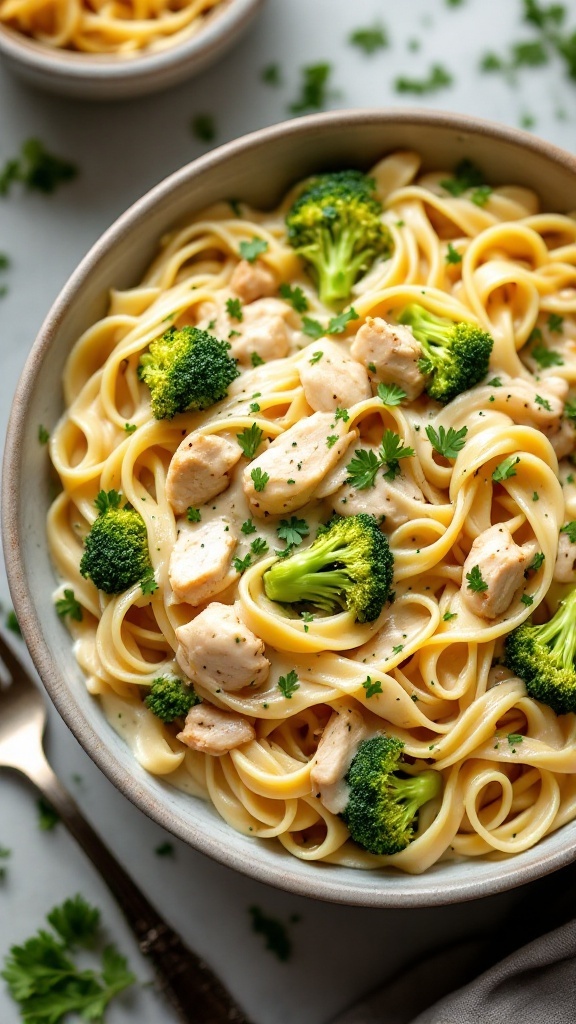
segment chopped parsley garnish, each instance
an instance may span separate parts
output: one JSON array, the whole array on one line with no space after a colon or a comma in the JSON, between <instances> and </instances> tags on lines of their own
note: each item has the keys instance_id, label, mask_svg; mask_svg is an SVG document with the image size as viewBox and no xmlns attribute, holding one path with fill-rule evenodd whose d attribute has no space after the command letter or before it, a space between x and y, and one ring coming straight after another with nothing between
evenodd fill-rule
<instances>
[{"instance_id":1,"label":"chopped parsley garnish","mask_svg":"<svg viewBox=\"0 0 576 1024\"><path fill-rule=\"evenodd\" d=\"M453 178L441 180L440 185L454 197L460 196L469 189L477 188L485 184L483 172L468 158L465 158L456 166Z\"/></svg>"},{"instance_id":2,"label":"chopped parsley garnish","mask_svg":"<svg viewBox=\"0 0 576 1024\"><path fill-rule=\"evenodd\" d=\"M332 69L331 64L323 62L301 68L302 80L299 97L289 106L289 112L296 114L303 113L309 110L316 110L321 109L325 106L328 99L328 85Z\"/></svg>"},{"instance_id":3,"label":"chopped parsley garnish","mask_svg":"<svg viewBox=\"0 0 576 1024\"><path fill-rule=\"evenodd\" d=\"M388 47L388 37L384 28L380 24L376 24L371 27L361 28L354 30L348 37L349 43L363 50L365 54L371 55L380 49Z\"/></svg>"},{"instance_id":4,"label":"chopped parsley garnish","mask_svg":"<svg viewBox=\"0 0 576 1024\"><path fill-rule=\"evenodd\" d=\"M261 411L261 407L260 406L257 402L254 402L250 404L249 409L250 413L254 414L259 412Z\"/></svg>"},{"instance_id":5,"label":"chopped parsley garnish","mask_svg":"<svg viewBox=\"0 0 576 1024\"><path fill-rule=\"evenodd\" d=\"M51 804L42 797L37 800L38 820L38 826L43 831L52 831L60 821L60 817Z\"/></svg>"},{"instance_id":6,"label":"chopped parsley garnish","mask_svg":"<svg viewBox=\"0 0 576 1024\"><path fill-rule=\"evenodd\" d=\"M135 976L128 969L126 960L112 943L97 951L101 961L99 970L86 968L84 951L79 962L72 958L72 951L78 948L91 951L100 937L100 912L84 900L82 896L76 895L53 909L45 918L53 931L42 928L22 944L12 946L5 959L2 973L12 997L19 1006L21 1019L33 1024L57 1024L72 1015L86 1021L103 1021L106 1008L114 997L135 982Z\"/></svg>"},{"instance_id":7,"label":"chopped parsley garnish","mask_svg":"<svg viewBox=\"0 0 576 1024\"><path fill-rule=\"evenodd\" d=\"M19 157L9 160L0 171L0 195L6 195L14 183L21 182L28 191L39 191L45 194L53 194L61 184L71 181L78 176L78 169L76 165L53 155L46 151L43 144L39 140L32 138L23 143Z\"/></svg>"},{"instance_id":8,"label":"chopped parsley garnish","mask_svg":"<svg viewBox=\"0 0 576 1024\"><path fill-rule=\"evenodd\" d=\"M451 621L453 618L457 617L457 613L453 613L449 611L446 611L443 615L442 617L445 622Z\"/></svg>"},{"instance_id":9,"label":"chopped parsley garnish","mask_svg":"<svg viewBox=\"0 0 576 1024\"><path fill-rule=\"evenodd\" d=\"M239 298L228 298L226 301L226 309L230 317L240 322L243 320L242 304Z\"/></svg>"},{"instance_id":10,"label":"chopped parsley garnish","mask_svg":"<svg viewBox=\"0 0 576 1024\"><path fill-rule=\"evenodd\" d=\"M510 746L514 746L519 744L523 742L524 737L520 734L512 733L507 735L507 739Z\"/></svg>"},{"instance_id":11,"label":"chopped parsley garnish","mask_svg":"<svg viewBox=\"0 0 576 1024\"><path fill-rule=\"evenodd\" d=\"M201 513L200 509L191 506L187 508L186 516L187 520L192 523L197 523L201 521Z\"/></svg>"},{"instance_id":12,"label":"chopped parsley garnish","mask_svg":"<svg viewBox=\"0 0 576 1024\"><path fill-rule=\"evenodd\" d=\"M441 424L436 432L432 426L426 426L426 434L434 449L442 456L448 459L455 459L465 444L465 440L467 432L466 425L459 430L450 427L447 432Z\"/></svg>"},{"instance_id":13,"label":"chopped parsley garnish","mask_svg":"<svg viewBox=\"0 0 576 1024\"><path fill-rule=\"evenodd\" d=\"M303 538L309 535L310 529L308 524L305 519L300 519L294 516L289 519L282 519L276 529L277 534L280 540L284 540L288 546L296 546L302 543Z\"/></svg>"},{"instance_id":14,"label":"chopped parsley garnish","mask_svg":"<svg viewBox=\"0 0 576 1024\"><path fill-rule=\"evenodd\" d=\"M251 470L251 478L253 482L255 490L258 492L262 492L265 488L269 480L269 474L261 470L259 466Z\"/></svg>"},{"instance_id":15,"label":"chopped parsley garnish","mask_svg":"<svg viewBox=\"0 0 576 1024\"><path fill-rule=\"evenodd\" d=\"M253 458L262 440L263 434L263 430L254 422L250 428L246 428L241 433L236 435L239 444L245 457L249 459Z\"/></svg>"},{"instance_id":16,"label":"chopped parsley garnish","mask_svg":"<svg viewBox=\"0 0 576 1024\"><path fill-rule=\"evenodd\" d=\"M303 291L299 286L293 287L287 283L282 283L279 288L279 292L282 298L291 304L295 311L299 313L307 312L309 306L308 301Z\"/></svg>"},{"instance_id":17,"label":"chopped parsley garnish","mask_svg":"<svg viewBox=\"0 0 576 1024\"><path fill-rule=\"evenodd\" d=\"M249 553L242 559L236 556L233 560L233 564L234 568L238 573L242 573L249 568L252 562L252 557L250 553Z\"/></svg>"},{"instance_id":18,"label":"chopped parsley garnish","mask_svg":"<svg viewBox=\"0 0 576 1024\"><path fill-rule=\"evenodd\" d=\"M310 365L314 365L318 363L322 359L324 354L320 349L313 353L313 354L309 360Z\"/></svg>"},{"instance_id":19,"label":"chopped parsley garnish","mask_svg":"<svg viewBox=\"0 0 576 1024\"><path fill-rule=\"evenodd\" d=\"M282 78L280 66L276 63L272 63L262 69L260 77L262 81L266 84L274 86L280 86L282 83Z\"/></svg>"},{"instance_id":20,"label":"chopped parsley garnish","mask_svg":"<svg viewBox=\"0 0 576 1024\"><path fill-rule=\"evenodd\" d=\"M495 377L493 378L487 382L487 386L496 387L503 387L502 382L500 378L499 377Z\"/></svg>"},{"instance_id":21,"label":"chopped parsley garnish","mask_svg":"<svg viewBox=\"0 0 576 1024\"><path fill-rule=\"evenodd\" d=\"M316 340L324 336L325 332L323 327L317 320L304 316L302 320L302 330L305 335Z\"/></svg>"},{"instance_id":22,"label":"chopped parsley garnish","mask_svg":"<svg viewBox=\"0 0 576 1024\"><path fill-rule=\"evenodd\" d=\"M401 76L396 78L394 82L394 87L397 92L402 93L413 93L419 95L429 94L451 85L453 81L452 75L441 64L433 64L426 78L420 79L413 79Z\"/></svg>"},{"instance_id":23,"label":"chopped parsley garnish","mask_svg":"<svg viewBox=\"0 0 576 1024\"><path fill-rule=\"evenodd\" d=\"M350 417L349 418L349 413L347 409L343 408L337 407L334 413L335 421L341 420L344 422L348 422Z\"/></svg>"},{"instance_id":24,"label":"chopped parsley garnish","mask_svg":"<svg viewBox=\"0 0 576 1024\"><path fill-rule=\"evenodd\" d=\"M527 568L524 573L525 577L529 572L535 572L539 570L545 560L545 556L543 552L537 552L534 556L531 562Z\"/></svg>"},{"instance_id":25,"label":"chopped parsley garnish","mask_svg":"<svg viewBox=\"0 0 576 1024\"><path fill-rule=\"evenodd\" d=\"M253 367L256 367L264 365L265 361L257 352L252 352L250 356L251 363Z\"/></svg>"},{"instance_id":26,"label":"chopped parsley garnish","mask_svg":"<svg viewBox=\"0 0 576 1024\"><path fill-rule=\"evenodd\" d=\"M164 857L175 857L175 848L173 844L167 841L157 846L154 851L157 856Z\"/></svg>"},{"instance_id":27,"label":"chopped parsley garnish","mask_svg":"<svg viewBox=\"0 0 576 1024\"><path fill-rule=\"evenodd\" d=\"M448 243L447 251L445 257L445 262L449 264L455 265L461 263L463 258L461 254L455 249L451 242Z\"/></svg>"},{"instance_id":28,"label":"chopped parsley garnish","mask_svg":"<svg viewBox=\"0 0 576 1024\"><path fill-rule=\"evenodd\" d=\"M541 368L548 368L554 366L564 365L564 361L559 353L549 348L542 343L538 343L531 349L530 354L534 360L538 363Z\"/></svg>"},{"instance_id":29,"label":"chopped parsley garnish","mask_svg":"<svg viewBox=\"0 0 576 1024\"><path fill-rule=\"evenodd\" d=\"M392 651L394 655L396 655L402 652L404 648L404 644L400 644L393 646Z\"/></svg>"},{"instance_id":30,"label":"chopped parsley garnish","mask_svg":"<svg viewBox=\"0 0 576 1024\"><path fill-rule=\"evenodd\" d=\"M300 686L297 672L294 670L290 670L286 676L280 676L278 680L278 687L285 698L290 699L292 696Z\"/></svg>"},{"instance_id":31,"label":"chopped parsley garnish","mask_svg":"<svg viewBox=\"0 0 576 1024\"><path fill-rule=\"evenodd\" d=\"M65 589L63 598L56 600L55 607L58 615L62 618L68 615L72 619L79 622L83 621L83 613L81 605L75 598L73 589Z\"/></svg>"},{"instance_id":32,"label":"chopped parsley garnish","mask_svg":"<svg viewBox=\"0 0 576 1024\"><path fill-rule=\"evenodd\" d=\"M205 143L211 143L216 137L216 123L213 115L206 113L199 113L191 120L190 125L191 131L198 140Z\"/></svg>"},{"instance_id":33,"label":"chopped parsley garnish","mask_svg":"<svg viewBox=\"0 0 576 1024\"><path fill-rule=\"evenodd\" d=\"M470 196L471 201L477 206L482 207L486 205L493 191L491 187L487 185L482 185L475 189Z\"/></svg>"},{"instance_id":34,"label":"chopped parsley garnish","mask_svg":"<svg viewBox=\"0 0 576 1024\"><path fill-rule=\"evenodd\" d=\"M535 403L542 407L547 411L551 412L552 408L550 403L548 400L537 394L536 393L535 398Z\"/></svg>"},{"instance_id":35,"label":"chopped parsley garnish","mask_svg":"<svg viewBox=\"0 0 576 1024\"><path fill-rule=\"evenodd\" d=\"M548 330L552 333L563 333L563 328L564 318L556 313L551 313L548 318L547 323Z\"/></svg>"},{"instance_id":36,"label":"chopped parsley garnish","mask_svg":"<svg viewBox=\"0 0 576 1024\"><path fill-rule=\"evenodd\" d=\"M576 521L570 521L562 526L560 530L561 533L565 533L568 535L569 539L572 544L576 544Z\"/></svg>"},{"instance_id":37,"label":"chopped parsley garnish","mask_svg":"<svg viewBox=\"0 0 576 1024\"><path fill-rule=\"evenodd\" d=\"M495 482L500 482L516 475L516 471L515 466L520 462L520 458L517 456L510 456L496 466L492 474L492 480Z\"/></svg>"},{"instance_id":38,"label":"chopped parsley garnish","mask_svg":"<svg viewBox=\"0 0 576 1024\"><path fill-rule=\"evenodd\" d=\"M339 439L339 435L328 435L326 439L326 444L329 450L330 449L336 444L336 443Z\"/></svg>"},{"instance_id":39,"label":"chopped parsley garnish","mask_svg":"<svg viewBox=\"0 0 576 1024\"><path fill-rule=\"evenodd\" d=\"M539 499L539 495L537 491L534 491L532 496L532 500L534 501L538 501Z\"/></svg>"},{"instance_id":40,"label":"chopped parsley garnish","mask_svg":"<svg viewBox=\"0 0 576 1024\"><path fill-rule=\"evenodd\" d=\"M566 401L564 408L564 416L573 421L576 421L576 401ZM567 482L572 482L571 480Z\"/></svg>"},{"instance_id":41,"label":"chopped parsley garnish","mask_svg":"<svg viewBox=\"0 0 576 1024\"><path fill-rule=\"evenodd\" d=\"M38 430L38 440L41 445L45 445L49 441L50 435L47 429L40 423Z\"/></svg>"},{"instance_id":42,"label":"chopped parsley garnish","mask_svg":"<svg viewBox=\"0 0 576 1024\"><path fill-rule=\"evenodd\" d=\"M11 857L11 850L5 847L0 847L0 860L5 860ZM0 881L4 880L6 876L6 869L5 865L0 865Z\"/></svg>"},{"instance_id":43,"label":"chopped parsley garnish","mask_svg":"<svg viewBox=\"0 0 576 1024\"><path fill-rule=\"evenodd\" d=\"M404 446L398 434L387 428L384 434L377 454L372 450L355 449L355 456L347 466L348 474L346 482L361 490L374 485L377 472L380 468L387 466L383 474L386 479L393 481L400 472L399 460L414 455L414 449Z\"/></svg>"},{"instance_id":44,"label":"chopped parsley garnish","mask_svg":"<svg viewBox=\"0 0 576 1024\"><path fill-rule=\"evenodd\" d=\"M385 406L393 407L399 405L407 398L407 394L402 388L395 384L379 383L377 387L377 394Z\"/></svg>"},{"instance_id":45,"label":"chopped parsley garnish","mask_svg":"<svg viewBox=\"0 0 576 1024\"><path fill-rule=\"evenodd\" d=\"M127 434L131 434L136 431L137 427L137 425L126 422L124 425L124 429Z\"/></svg>"},{"instance_id":46,"label":"chopped parsley garnish","mask_svg":"<svg viewBox=\"0 0 576 1024\"><path fill-rule=\"evenodd\" d=\"M257 531L257 529L253 522L251 518L244 522L241 526L241 532L245 535L249 535Z\"/></svg>"},{"instance_id":47,"label":"chopped parsley garnish","mask_svg":"<svg viewBox=\"0 0 576 1024\"><path fill-rule=\"evenodd\" d=\"M142 580L141 583L141 590L144 595L150 595L154 593L158 588L158 584L156 580L152 569Z\"/></svg>"},{"instance_id":48,"label":"chopped parsley garnish","mask_svg":"<svg viewBox=\"0 0 576 1024\"><path fill-rule=\"evenodd\" d=\"M482 577L480 567L477 565L472 568L472 570L465 575L468 582L468 589L469 589L475 592L482 592L488 589L488 583L485 582Z\"/></svg>"},{"instance_id":49,"label":"chopped parsley garnish","mask_svg":"<svg viewBox=\"0 0 576 1024\"><path fill-rule=\"evenodd\" d=\"M250 263L254 263L257 259L260 256L268 250L268 242L264 239L255 236L249 241L242 240L239 245L239 252L241 257Z\"/></svg>"},{"instance_id":50,"label":"chopped parsley garnish","mask_svg":"<svg viewBox=\"0 0 576 1024\"><path fill-rule=\"evenodd\" d=\"M527 606L531 606L533 603L533 597L525 593L521 597L521 603L522 603Z\"/></svg>"},{"instance_id":51,"label":"chopped parsley garnish","mask_svg":"<svg viewBox=\"0 0 576 1024\"><path fill-rule=\"evenodd\" d=\"M381 462L387 466L387 470L384 474L385 478L392 481L400 472L399 460L405 458L414 456L414 450L410 447L404 446L398 434L389 429L384 432L379 451L380 451Z\"/></svg>"},{"instance_id":52,"label":"chopped parsley garnish","mask_svg":"<svg viewBox=\"0 0 576 1024\"><path fill-rule=\"evenodd\" d=\"M362 685L366 692L366 697L368 699L375 695L383 692L382 687L381 681L377 680L373 681L369 675L366 680L362 684Z\"/></svg>"},{"instance_id":53,"label":"chopped parsley garnish","mask_svg":"<svg viewBox=\"0 0 576 1024\"><path fill-rule=\"evenodd\" d=\"M359 319L359 315L352 305L349 309L330 319L326 332L330 335L336 335L344 332L349 322Z\"/></svg>"},{"instance_id":54,"label":"chopped parsley garnish","mask_svg":"<svg viewBox=\"0 0 576 1024\"><path fill-rule=\"evenodd\" d=\"M258 537L251 542L250 550L255 556L259 556L265 554L269 549L267 541L264 538Z\"/></svg>"}]
</instances>

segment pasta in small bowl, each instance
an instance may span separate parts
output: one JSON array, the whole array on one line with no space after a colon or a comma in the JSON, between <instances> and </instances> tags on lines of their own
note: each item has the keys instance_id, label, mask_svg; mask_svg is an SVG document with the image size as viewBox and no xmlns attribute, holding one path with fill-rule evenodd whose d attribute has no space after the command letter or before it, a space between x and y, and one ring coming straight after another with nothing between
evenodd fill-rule
<instances>
[{"instance_id":1,"label":"pasta in small bowl","mask_svg":"<svg viewBox=\"0 0 576 1024\"><path fill-rule=\"evenodd\" d=\"M61 95L94 100L125 99L163 90L197 74L213 63L238 41L266 0L162 0L158 2L125 0L109 3L84 0L0 0L0 55L15 73L37 87Z\"/></svg>"},{"instance_id":2,"label":"pasta in small bowl","mask_svg":"<svg viewBox=\"0 0 576 1024\"><path fill-rule=\"evenodd\" d=\"M320 115L264 130L209 154L157 186L106 233L75 272L46 320L18 386L8 439L4 496L5 549L16 611L40 674L61 713L94 759L125 794L168 829L204 852L265 881L308 895L374 906L415 906L468 899L508 889L571 861L576 853L576 469L576 160L522 132L454 115L366 111ZM60 486L49 498L50 469L33 436L38 422L51 426L50 457ZM238 199L225 199L232 176Z\"/></svg>"}]
</instances>

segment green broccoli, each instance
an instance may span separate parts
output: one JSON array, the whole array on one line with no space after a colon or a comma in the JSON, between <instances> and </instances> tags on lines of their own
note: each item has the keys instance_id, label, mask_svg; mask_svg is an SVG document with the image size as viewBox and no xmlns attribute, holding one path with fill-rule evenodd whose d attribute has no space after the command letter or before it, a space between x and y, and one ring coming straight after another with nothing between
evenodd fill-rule
<instances>
[{"instance_id":1,"label":"green broccoli","mask_svg":"<svg viewBox=\"0 0 576 1024\"><path fill-rule=\"evenodd\" d=\"M230 345L195 327L186 326L178 330L172 327L150 344L149 351L141 356L137 375L150 387L152 410L156 419L172 419L176 414L190 410L202 410L226 397L228 387L239 375L236 362L228 353Z\"/></svg>"},{"instance_id":2,"label":"green broccoli","mask_svg":"<svg viewBox=\"0 0 576 1024\"><path fill-rule=\"evenodd\" d=\"M189 710L201 701L192 686L183 683L179 678L171 676L162 676L153 680L150 691L146 697L144 703L154 715L166 723L171 723L177 718L184 718Z\"/></svg>"},{"instance_id":3,"label":"green broccoli","mask_svg":"<svg viewBox=\"0 0 576 1024\"><path fill-rule=\"evenodd\" d=\"M149 555L146 526L140 514L128 504L121 507L122 496L115 489L108 492L101 490L94 502L99 513L86 539L80 566L82 576L90 578L97 588L108 594L121 593L137 582L146 586L147 593L155 588L152 566Z\"/></svg>"},{"instance_id":4,"label":"green broccoli","mask_svg":"<svg viewBox=\"0 0 576 1024\"><path fill-rule=\"evenodd\" d=\"M339 172L323 174L313 179L293 204L286 217L289 243L308 265L322 302L328 305L336 305L346 301L356 280L367 271L378 256L388 256L391 250L391 237L387 228L382 222L382 205L374 196L375 182L359 171L347 170Z\"/></svg>"},{"instance_id":5,"label":"green broccoli","mask_svg":"<svg viewBox=\"0 0 576 1024\"><path fill-rule=\"evenodd\" d=\"M443 779L438 771L431 770L420 771L417 775L400 777L397 773L403 769L401 755L404 745L398 738L383 735L378 735L361 743L346 776L349 789L349 800L342 817L355 841L370 853L392 855L407 847L414 837L414 825L420 807L440 794Z\"/></svg>"},{"instance_id":6,"label":"green broccoli","mask_svg":"<svg viewBox=\"0 0 576 1024\"><path fill-rule=\"evenodd\" d=\"M537 625L529 621L522 623L509 634L505 642L505 664L524 681L529 696L549 706L558 715L576 711L576 586L560 604L554 616L546 623Z\"/></svg>"},{"instance_id":7,"label":"green broccoli","mask_svg":"<svg viewBox=\"0 0 576 1024\"><path fill-rule=\"evenodd\" d=\"M330 614L342 609L352 610L359 622L372 621L378 617L385 602L389 596L393 575L393 557L386 538L379 529L375 517L364 513L347 517L333 516L325 528L320 529L315 540L309 548L275 562L263 575L265 592L270 600L286 603L308 603Z\"/></svg>"},{"instance_id":8,"label":"green broccoli","mask_svg":"<svg viewBox=\"0 0 576 1024\"><path fill-rule=\"evenodd\" d=\"M494 341L490 335L470 322L456 322L436 316L418 304L411 304L403 310L398 322L410 327L415 338L422 345L423 355L419 362L420 372L430 376L425 390L430 397L444 404L450 402L462 392L476 385L487 373Z\"/></svg>"}]
</instances>

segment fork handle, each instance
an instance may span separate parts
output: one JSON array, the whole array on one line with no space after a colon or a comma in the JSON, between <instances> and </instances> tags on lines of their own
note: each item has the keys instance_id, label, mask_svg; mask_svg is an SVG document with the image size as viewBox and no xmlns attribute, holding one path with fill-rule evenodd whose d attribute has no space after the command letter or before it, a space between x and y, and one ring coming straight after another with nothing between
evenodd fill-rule
<instances>
[{"instance_id":1,"label":"fork handle","mask_svg":"<svg viewBox=\"0 0 576 1024\"><path fill-rule=\"evenodd\" d=\"M230 995L208 966L186 946L180 937L164 920L116 859L85 818L72 796L63 786L43 755L38 754L38 761L25 772L57 812L63 822L99 871L118 903L139 944L141 952L148 958L155 970L159 984L183 1024L250 1024L249 1020L235 1004Z\"/></svg>"}]
</instances>

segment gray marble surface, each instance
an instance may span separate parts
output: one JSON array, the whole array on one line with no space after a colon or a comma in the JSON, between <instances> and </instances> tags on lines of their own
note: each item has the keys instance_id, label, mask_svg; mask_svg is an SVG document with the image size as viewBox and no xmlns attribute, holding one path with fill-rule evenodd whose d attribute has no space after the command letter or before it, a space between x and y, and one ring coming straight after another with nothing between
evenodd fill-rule
<instances>
[{"instance_id":1,"label":"gray marble surface","mask_svg":"<svg viewBox=\"0 0 576 1024\"><path fill-rule=\"evenodd\" d=\"M567 149L575 147L576 83L567 80L559 63L519 72L515 83L477 72L479 58L488 48L503 51L509 42L531 38L530 29L521 24L521 0L465 0L456 6L444 0L409 0L397 6L376 0L271 0L252 32L222 64L168 93L138 101L94 106L38 94L18 83L0 65L0 166L31 136L40 137L51 151L79 162L81 176L52 197L17 192L0 199L0 250L9 254L13 265L4 277L10 291L0 302L0 435L4 437L11 398L23 362L50 304L83 254L118 214L164 176L206 150L188 128L195 113L214 113L219 143L283 119L297 93L301 66L327 60L334 64L332 107L421 105L470 113L519 126L526 117L534 118L533 131ZM124 799L99 772L51 708L47 748L54 767L125 866L191 946L208 959L257 1024L321 1024L408 961L448 941L495 928L517 896L510 894L458 907L390 912L323 904L276 891L223 868L174 840L175 858L159 858L153 851L168 836ZM19 778L5 774L0 778L0 845L12 848L5 882L0 883L0 959L11 945L33 933L53 904L78 891L101 907L108 933L127 954L140 979L150 976L105 886L61 826L46 834L38 829L35 793ZM110 1008L108 1024L158 1024L174 1018L150 987L139 987ZM287 965L275 959L251 930L248 907L253 904L286 922L296 913L301 919L289 926L294 955ZM398 74L421 78L436 60L453 73L454 85L428 97L399 96L392 85ZM386 25L393 45L370 58L345 43L350 30L380 20ZM260 69L274 61L282 66L284 84L277 89L260 82ZM0 1024L15 1024L20 1016L0 983ZM11 605L3 573L0 594L5 611ZM566 4L570 26L576 28L576 1ZM419 51L409 49L410 40L419 40Z\"/></svg>"}]
</instances>

